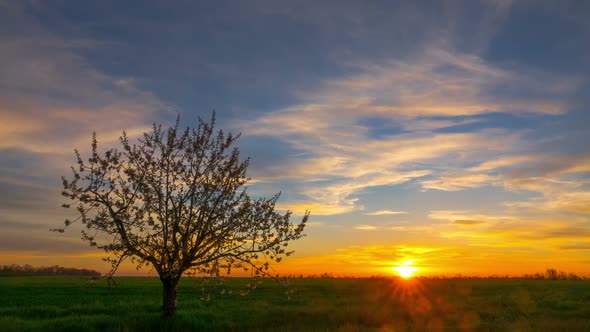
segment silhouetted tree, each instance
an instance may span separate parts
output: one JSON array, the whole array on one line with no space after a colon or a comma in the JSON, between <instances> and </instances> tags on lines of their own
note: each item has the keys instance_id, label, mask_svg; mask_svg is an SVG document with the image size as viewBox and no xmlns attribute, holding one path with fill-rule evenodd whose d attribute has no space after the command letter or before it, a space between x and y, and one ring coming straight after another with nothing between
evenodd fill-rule
<instances>
[{"instance_id":1,"label":"silhouetted tree","mask_svg":"<svg viewBox=\"0 0 590 332\"><path fill-rule=\"evenodd\" d=\"M179 117L174 125L164 131L159 123L132 144L124 131L120 139L122 150L111 149L99 154L95 132L92 138L92 152L89 159L84 160L76 149L77 164L72 168L73 178L62 177L64 189L63 195L72 201L63 207L76 206L77 218L73 220L66 219L64 228L55 230L62 232L74 222L79 221L87 228L82 231L82 239L110 254L108 260L112 265L111 276L125 258L129 258L139 267L150 264L158 274L163 285L163 316L173 315L176 309L177 285L184 272L188 270L211 276L228 275L235 269L244 269L258 276L268 276L269 263L278 262L293 252L286 249L289 242L301 238L309 215L307 211L300 224L295 225L290 222L291 211L282 214L275 212L275 205L280 193L270 198L253 199L246 192L248 159L240 161L238 148L233 146L240 135L225 134L222 130L214 131L215 113L208 123L199 118L197 128L179 129Z\"/></svg>"},{"instance_id":2,"label":"silhouetted tree","mask_svg":"<svg viewBox=\"0 0 590 332\"><path fill-rule=\"evenodd\" d=\"M555 280L559 279L559 274L557 270L552 268L550 268L546 270L547 278L550 279Z\"/></svg>"}]
</instances>

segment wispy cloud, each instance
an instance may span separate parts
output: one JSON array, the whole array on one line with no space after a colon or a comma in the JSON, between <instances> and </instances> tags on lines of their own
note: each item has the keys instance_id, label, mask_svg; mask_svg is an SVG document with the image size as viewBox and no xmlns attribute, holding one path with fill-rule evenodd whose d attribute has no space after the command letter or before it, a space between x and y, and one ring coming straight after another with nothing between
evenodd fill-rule
<instances>
[{"instance_id":1,"label":"wispy cloud","mask_svg":"<svg viewBox=\"0 0 590 332\"><path fill-rule=\"evenodd\" d=\"M100 145L105 146L116 141L123 130L127 130L131 137L137 136L148 128L166 109L167 105L151 93L139 87L131 77L119 77L100 71L81 54L108 46L92 40L71 39L50 31L44 27L24 4L12 3L2 7L3 26L11 26L12 35L8 36L2 31L0 41L0 147L0 208L10 223L4 224L1 252L15 251L32 253L50 251L49 255L57 253L76 252L89 247L78 239L78 234L72 233L61 236L48 232L49 228L57 227L63 222L64 214L61 208L59 176L67 174L69 165L73 162L73 150L77 148L83 153L90 149L91 132L96 131ZM19 231L18 223L25 227L29 222L32 226L24 233Z\"/></svg>"},{"instance_id":2,"label":"wispy cloud","mask_svg":"<svg viewBox=\"0 0 590 332\"><path fill-rule=\"evenodd\" d=\"M499 181L496 177L485 174L462 174L447 176L442 176L436 179L424 181L420 182L424 189L435 189L445 191L453 191L462 190L470 188L477 188L495 184Z\"/></svg>"},{"instance_id":3,"label":"wispy cloud","mask_svg":"<svg viewBox=\"0 0 590 332\"><path fill-rule=\"evenodd\" d=\"M517 217L509 215L494 215L479 213L474 211L466 210L438 210L436 211L431 211L428 216L432 219L441 220L448 220L448 221L460 224L462 223L467 224L475 224L487 222L508 221L513 221L517 219Z\"/></svg>"},{"instance_id":4,"label":"wispy cloud","mask_svg":"<svg viewBox=\"0 0 590 332\"><path fill-rule=\"evenodd\" d=\"M485 161L479 165L470 169L471 171L476 172L483 172L497 170L506 167L514 167L514 166L522 163L531 161L536 158L532 156L522 155L514 155L512 156L501 156L495 159Z\"/></svg>"},{"instance_id":5,"label":"wispy cloud","mask_svg":"<svg viewBox=\"0 0 590 332\"><path fill-rule=\"evenodd\" d=\"M277 204L276 208L279 210L288 210L292 211L297 214L302 214L306 211L313 211L314 215L318 216L325 215L342 214L351 211L351 208L345 206L325 204L321 204L316 202L310 201L296 201L293 202Z\"/></svg>"},{"instance_id":6,"label":"wispy cloud","mask_svg":"<svg viewBox=\"0 0 590 332\"><path fill-rule=\"evenodd\" d=\"M457 220L453 220L452 222L453 224L466 225L475 225L484 223L484 221L480 220L472 220L461 219Z\"/></svg>"},{"instance_id":7,"label":"wispy cloud","mask_svg":"<svg viewBox=\"0 0 590 332\"><path fill-rule=\"evenodd\" d=\"M332 207L328 209L340 213L363 209L360 205L356 205L355 193L369 187L400 184L430 175L436 170L437 161L455 154L459 154L463 156L455 161L456 167L460 167L464 158L479 156L481 150L491 151L504 149L514 137L501 131L494 130L474 133L402 135L380 140L373 140L365 136L358 136L349 142L332 141L332 137L324 144L311 145L303 148L314 156L298 162L289 160L287 165L277 165L281 172L270 172L274 174L282 174L265 180L284 180L299 181L301 193L307 196L320 205ZM321 213L327 212L325 208L320 208Z\"/></svg>"},{"instance_id":8,"label":"wispy cloud","mask_svg":"<svg viewBox=\"0 0 590 332\"><path fill-rule=\"evenodd\" d=\"M358 225L354 227L355 229L365 231L373 231L378 229L378 227L371 225Z\"/></svg>"},{"instance_id":9,"label":"wispy cloud","mask_svg":"<svg viewBox=\"0 0 590 332\"><path fill-rule=\"evenodd\" d=\"M381 215L404 215L409 213L405 211L383 210L378 210L378 211L363 213L366 215L378 216Z\"/></svg>"},{"instance_id":10,"label":"wispy cloud","mask_svg":"<svg viewBox=\"0 0 590 332\"><path fill-rule=\"evenodd\" d=\"M562 250L590 250L590 243L578 243L576 244L571 244L559 246L559 249Z\"/></svg>"},{"instance_id":11,"label":"wispy cloud","mask_svg":"<svg viewBox=\"0 0 590 332\"><path fill-rule=\"evenodd\" d=\"M557 195L552 199L547 201L544 206L551 210L565 211L586 214L590 214L590 191L580 191L576 192L569 192L561 193Z\"/></svg>"},{"instance_id":12,"label":"wispy cloud","mask_svg":"<svg viewBox=\"0 0 590 332\"><path fill-rule=\"evenodd\" d=\"M505 206L532 211L590 213L587 207L590 200L590 182L584 176L588 171L586 155L547 152L543 154L513 155L503 156L488 159L477 166L456 170L456 174L446 175L444 173L434 179L424 180L420 182L423 189L435 189L445 191L454 191L491 186L499 187L511 192L534 192L542 194L523 201L513 201L505 202Z\"/></svg>"},{"instance_id":13,"label":"wispy cloud","mask_svg":"<svg viewBox=\"0 0 590 332\"><path fill-rule=\"evenodd\" d=\"M276 167L282 171L271 172L273 179L304 181L298 193L309 197L311 202L330 207L331 212L339 213L362 210L363 206L356 203L356 193L373 186L394 185L429 176L421 181L422 188L454 191L491 185L502 185L502 179L490 172L514 162L526 161L526 157L515 155L509 159L490 161L497 155L510 154L514 146L520 146L521 132L502 129L487 129L458 133L440 133L439 129L481 121L461 117L498 112L510 112L514 114L564 114L568 96L577 88L577 79L559 76L540 85L537 79L550 77L546 73L516 68L505 68L493 65L474 55L437 48L428 48L419 55L407 60L393 60L378 64L361 64L356 75L328 80L317 90L297 93L302 103L262 115L253 120L236 124L246 135L276 136L304 154ZM362 121L373 117L398 129L375 136L373 127ZM494 96L496 86L518 87L522 94L498 98ZM438 165L441 161L457 171L452 175L448 170L440 172ZM479 166L466 165L469 159L481 161ZM320 208L322 215L329 209Z\"/></svg>"},{"instance_id":14,"label":"wispy cloud","mask_svg":"<svg viewBox=\"0 0 590 332\"><path fill-rule=\"evenodd\" d=\"M584 241L590 233L590 224L588 218L567 216L539 217L525 214L515 215L502 215L482 213L474 211L458 211L447 210L443 211L433 211L429 214L430 218L438 220L446 220L450 223L446 227L441 229L439 234L443 237L457 239L467 239L470 245L481 247L524 248L548 250L552 247L561 248L573 242ZM572 246L571 250L576 249Z\"/></svg>"},{"instance_id":15,"label":"wispy cloud","mask_svg":"<svg viewBox=\"0 0 590 332\"><path fill-rule=\"evenodd\" d=\"M91 132L96 131L101 134L103 142L115 140L123 129L129 130L131 134L137 134L151 124L160 112L169 107L151 93L138 87L131 77L117 77L101 72L91 65L80 53L105 46L91 40L72 40L47 31L21 6L16 5L6 8L19 23L7 21L7 24L26 24L26 29L16 29L18 35L0 39L0 115L0 149L15 148L33 152L48 153L71 152L75 145L86 143Z\"/></svg>"}]
</instances>

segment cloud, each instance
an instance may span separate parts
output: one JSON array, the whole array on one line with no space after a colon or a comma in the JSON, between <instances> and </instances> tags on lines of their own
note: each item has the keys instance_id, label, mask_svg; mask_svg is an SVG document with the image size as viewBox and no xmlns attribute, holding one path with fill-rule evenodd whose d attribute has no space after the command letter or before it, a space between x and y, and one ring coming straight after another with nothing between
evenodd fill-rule
<instances>
[{"instance_id":1,"label":"cloud","mask_svg":"<svg viewBox=\"0 0 590 332\"><path fill-rule=\"evenodd\" d=\"M550 74L524 71L514 68L507 69L493 66L477 56L435 48L431 48L408 60L391 60L381 64L359 64L360 73L346 78L340 78L326 81L323 88L300 94L305 103L287 108L261 117L246 125L247 131L252 134L279 135L298 133L312 133L328 129L332 132L336 130L339 124L353 122L358 116L375 115L386 117L394 116L409 119L428 116L458 116L473 115L494 112L559 114L565 112L568 96L576 90L578 79L564 77L538 83L539 78L550 78ZM518 87L519 91L529 88L532 93L527 94L539 96L533 99L513 96L504 96L500 99L492 95L493 88L500 85ZM361 127L346 126L355 134ZM331 120L337 114L339 120L335 126ZM554 98L543 98L543 94L549 95Z\"/></svg>"},{"instance_id":2,"label":"cloud","mask_svg":"<svg viewBox=\"0 0 590 332\"><path fill-rule=\"evenodd\" d=\"M395 215L408 214L408 212L402 211L384 210L380 210L372 212L364 213L366 215L378 216L381 215Z\"/></svg>"},{"instance_id":3,"label":"cloud","mask_svg":"<svg viewBox=\"0 0 590 332\"><path fill-rule=\"evenodd\" d=\"M46 230L48 229L45 225L33 223L18 221L7 220L3 218L2 217L0 225L0 229L11 230L17 230L22 231L43 229Z\"/></svg>"},{"instance_id":4,"label":"cloud","mask_svg":"<svg viewBox=\"0 0 590 332\"><path fill-rule=\"evenodd\" d=\"M373 231L378 229L378 227L371 225L358 225L354 227L355 229L365 231Z\"/></svg>"},{"instance_id":5,"label":"cloud","mask_svg":"<svg viewBox=\"0 0 590 332\"><path fill-rule=\"evenodd\" d=\"M523 234L516 235L524 239L535 239L533 240L541 239L545 240L550 239L566 239L569 241L576 239L587 239L590 235L590 225L583 223L578 224L574 224L565 226L560 225L550 226L549 225L541 228L534 233Z\"/></svg>"},{"instance_id":6,"label":"cloud","mask_svg":"<svg viewBox=\"0 0 590 332\"><path fill-rule=\"evenodd\" d=\"M590 158L581 158L574 163L567 169L566 168L565 173L583 173L590 172Z\"/></svg>"},{"instance_id":7,"label":"cloud","mask_svg":"<svg viewBox=\"0 0 590 332\"><path fill-rule=\"evenodd\" d=\"M498 178L484 174L458 174L460 175L443 176L433 180L422 181L421 184L424 189L435 189L445 191L454 191L480 187L497 184Z\"/></svg>"},{"instance_id":8,"label":"cloud","mask_svg":"<svg viewBox=\"0 0 590 332\"><path fill-rule=\"evenodd\" d=\"M28 231L23 232L23 228L17 228L18 232L10 231L3 231L0 237L0 252L15 252L35 254L42 254L53 255L57 253L64 254L71 254L83 251L86 252L98 252L89 248L88 244L78 240L59 238L55 236L51 237L46 235L41 235L37 234L33 235ZM98 253L104 255L103 251ZM47 229L45 233L49 233Z\"/></svg>"},{"instance_id":9,"label":"cloud","mask_svg":"<svg viewBox=\"0 0 590 332\"><path fill-rule=\"evenodd\" d=\"M569 216L541 217L524 214L516 215L504 215L480 213L475 211L463 210L455 211L447 210L431 211L429 217L433 219L450 221L446 228L441 228L439 233L441 237L457 239L467 239L469 245L484 247L500 247L504 248L517 247L532 248L540 250L551 250L552 246L563 246L573 241L584 240L590 235L590 222L586 218Z\"/></svg>"},{"instance_id":10,"label":"cloud","mask_svg":"<svg viewBox=\"0 0 590 332\"><path fill-rule=\"evenodd\" d=\"M485 222L481 220L469 220L461 219L459 220L453 220L452 222L453 224L464 225L475 225L482 224Z\"/></svg>"},{"instance_id":11,"label":"cloud","mask_svg":"<svg viewBox=\"0 0 590 332\"><path fill-rule=\"evenodd\" d=\"M572 212L582 214L590 214L590 210L588 207L590 203L590 189L588 180L562 180L561 178L571 172L565 171L552 176L525 178L510 178L505 180L505 186L510 190L525 190L539 192L541 196L534 197L527 200L505 202L504 204L509 207L522 209L532 211L557 212L557 213Z\"/></svg>"},{"instance_id":12,"label":"cloud","mask_svg":"<svg viewBox=\"0 0 590 332\"><path fill-rule=\"evenodd\" d=\"M341 213L351 212L358 209L363 209L363 207L357 205L358 199L352 196L357 192L366 188L383 185L393 185L402 183L427 175L429 172L421 171L410 171L403 173L390 172L386 170L367 174L353 178L344 178L332 184L325 185L316 183L305 183L302 193L313 199L322 206L332 207L332 211L338 211Z\"/></svg>"},{"instance_id":13,"label":"cloud","mask_svg":"<svg viewBox=\"0 0 590 332\"><path fill-rule=\"evenodd\" d=\"M394 231L403 232L404 234L408 234L410 232L418 232L422 234L427 233L433 233L438 234L441 225L435 224L426 224L424 225L402 226L391 226L386 228L386 229Z\"/></svg>"},{"instance_id":14,"label":"cloud","mask_svg":"<svg viewBox=\"0 0 590 332\"><path fill-rule=\"evenodd\" d=\"M480 213L474 211L466 210L436 210L429 213L429 218L437 220L447 220L452 223L456 224L467 225L473 225L494 222L513 221L517 220L517 216L505 215L492 215Z\"/></svg>"},{"instance_id":15,"label":"cloud","mask_svg":"<svg viewBox=\"0 0 590 332\"><path fill-rule=\"evenodd\" d=\"M462 155L454 161L459 168L465 158L478 156L482 150L488 151L501 150L515 138L501 131L494 130L476 133L402 135L380 140L372 140L364 136L356 137L354 141L346 142L330 142L306 147L299 146L313 156L300 161L288 160L286 164L276 165L277 171L270 171L271 177L258 176L263 181L297 181L300 193L310 198L310 201L329 208L333 213L344 213L362 209L362 206L356 204L356 194L367 188L377 186L396 185L431 175L438 161L454 154ZM327 209L320 207L321 214L331 213Z\"/></svg>"},{"instance_id":16,"label":"cloud","mask_svg":"<svg viewBox=\"0 0 590 332\"><path fill-rule=\"evenodd\" d=\"M87 51L96 51L105 45L100 42L67 38L46 28L24 4L14 2L3 6L0 20L7 29L0 32L0 207L2 213L2 251L31 252L50 255L57 253L79 252L88 245L82 244L75 234L68 234L63 238L50 240L48 229L60 226L64 218L60 195L60 176L69 173L69 167L74 161L73 149L78 148L84 157L89 149L92 132L96 130L100 147L107 146L116 141L123 130L127 130L130 137L138 136L163 114L169 106L151 93L139 87L131 77L119 77L100 71L82 55Z\"/></svg>"},{"instance_id":17,"label":"cloud","mask_svg":"<svg viewBox=\"0 0 590 332\"><path fill-rule=\"evenodd\" d=\"M49 190L48 188L37 185L22 185L13 181L0 181L0 210L19 210L38 209L39 211L43 211L52 205L59 206L57 196L59 193L59 188L57 185L58 179L56 179L56 186L54 191Z\"/></svg>"},{"instance_id":18,"label":"cloud","mask_svg":"<svg viewBox=\"0 0 590 332\"><path fill-rule=\"evenodd\" d=\"M564 245L557 247L561 250L590 250L590 243L576 243L578 244L572 244Z\"/></svg>"},{"instance_id":19,"label":"cloud","mask_svg":"<svg viewBox=\"0 0 590 332\"><path fill-rule=\"evenodd\" d=\"M558 194L553 200L548 200L545 205L548 209L555 210L573 212L585 214L590 214L590 191L586 192L566 192Z\"/></svg>"},{"instance_id":20,"label":"cloud","mask_svg":"<svg viewBox=\"0 0 590 332\"><path fill-rule=\"evenodd\" d=\"M99 144L107 144L116 140L125 128L132 137L144 132L168 105L149 92L138 87L132 78L111 76L96 69L80 53L105 46L92 40L73 40L48 31L24 6L16 3L5 6L10 15L3 15L6 25L16 27L9 38L0 38L0 134L0 150L36 154L40 162L35 169L35 173L44 174L58 162L61 168L67 166L66 157L69 161L76 147L83 152L90 147L90 135L95 130L98 134Z\"/></svg>"},{"instance_id":21,"label":"cloud","mask_svg":"<svg viewBox=\"0 0 590 332\"><path fill-rule=\"evenodd\" d=\"M276 207L279 210L288 210L292 211L297 214L302 214L306 211L312 211L314 215L325 215L340 214L349 212L352 209L338 205L321 204L316 202L312 202L308 201L304 202L295 202L277 204Z\"/></svg>"},{"instance_id":22,"label":"cloud","mask_svg":"<svg viewBox=\"0 0 590 332\"><path fill-rule=\"evenodd\" d=\"M476 167L472 167L470 170L474 172L478 172L493 171L501 168L508 167L513 167L518 164L531 161L535 159L535 157L526 155L515 155L513 156L502 156L498 158L486 161L482 163Z\"/></svg>"},{"instance_id":23,"label":"cloud","mask_svg":"<svg viewBox=\"0 0 590 332\"><path fill-rule=\"evenodd\" d=\"M0 140L0 149L10 148L43 153L60 153L71 152L76 145L88 144L92 130L102 134L103 142L110 142L117 138L124 128L134 135L147 128L162 111L171 107L152 94L138 87L131 77L116 77L96 70L80 53L102 47L101 43L90 40L74 40L49 32L22 6L15 4L5 8L13 15L9 15L5 24L18 27L9 38L0 38Z\"/></svg>"},{"instance_id":24,"label":"cloud","mask_svg":"<svg viewBox=\"0 0 590 332\"><path fill-rule=\"evenodd\" d=\"M264 181L299 181L298 193L336 213L344 213L363 209L357 200L358 194L369 187L395 185L430 176L420 182L423 188L453 191L489 186L503 186L503 179L497 174L488 174L514 162L527 162L526 156L514 154L515 147L523 147L522 132L499 128L443 133L438 130L458 125L472 124L484 120L466 117L497 112L534 115L565 114L569 96L576 90L579 82L575 77L559 76L540 84L537 80L550 78L548 74L523 68L501 67L488 62L478 56L438 47L427 47L413 57L386 60L381 63L358 63L353 74L326 80L319 88L312 91L297 91L299 103L261 115L253 119L234 123L245 135L278 137L300 153L275 166ZM375 126L365 119L374 119L395 128L376 135ZM498 97L496 89L500 86L507 88L514 86L520 93ZM466 165L472 160L479 161L479 166ZM438 167L442 163L448 166L444 172ZM507 157L491 162L498 155ZM327 209L321 208L322 214L330 214Z\"/></svg>"},{"instance_id":25,"label":"cloud","mask_svg":"<svg viewBox=\"0 0 590 332\"><path fill-rule=\"evenodd\" d=\"M501 155L488 159L476 166L455 170L455 174L446 175L451 171L442 172L437 178L420 181L423 189L435 189L445 191L457 191L488 186L500 187L515 193L527 192L535 192L540 194L522 201L511 201L503 203L507 207L516 208L533 212L537 211L554 212L572 212L584 214L590 213L588 208L590 200L590 182L587 178L588 166L587 168L588 158L584 152L578 153L566 153L550 151L546 153ZM526 145L521 140L520 145Z\"/></svg>"}]
</instances>

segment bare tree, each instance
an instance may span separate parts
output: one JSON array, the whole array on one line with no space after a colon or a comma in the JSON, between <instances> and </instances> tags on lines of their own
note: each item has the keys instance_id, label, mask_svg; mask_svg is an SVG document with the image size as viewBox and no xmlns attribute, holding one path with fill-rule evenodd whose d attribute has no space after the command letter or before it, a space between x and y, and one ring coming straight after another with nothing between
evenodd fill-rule
<instances>
[{"instance_id":1,"label":"bare tree","mask_svg":"<svg viewBox=\"0 0 590 332\"><path fill-rule=\"evenodd\" d=\"M105 259L112 264L111 276L122 261L128 258L139 267L151 265L158 274L163 285L163 316L173 315L176 309L177 284L183 273L189 270L210 276L229 275L235 268L250 271L257 276L270 276L269 265L294 252L286 250L290 241L301 238L310 212L305 213L301 223L295 225L290 222L291 211L281 214L274 211L280 192L269 199L263 198L253 199L246 192L248 159L240 161L238 148L233 146L240 135L225 134L222 130L214 132L215 113L209 123L199 118L197 128L179 129L179 117L175 125L165 130L158 124L154 124L152 130L132 144L124 131L120 140L122 150L112 149L99 153L95 132L93 136L91 157L85 161L76 149L77 164L72 169L73 179L62 177L64 189L62 194L71 201L63 207L75 207L77 219L65 219L65 228L55 229L60 232L76 221L83 223L82 238L92 246L105 250L110 256Z\"/></svg>"}]
</instances>

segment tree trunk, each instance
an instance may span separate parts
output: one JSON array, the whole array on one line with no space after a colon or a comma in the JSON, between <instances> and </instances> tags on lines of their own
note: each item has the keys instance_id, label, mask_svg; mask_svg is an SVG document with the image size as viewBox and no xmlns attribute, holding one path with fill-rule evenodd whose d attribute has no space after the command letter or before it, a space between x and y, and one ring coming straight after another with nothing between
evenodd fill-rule
<instances>
[{"instance_id":1,"label":"tree trunk","mask_svg":"<svg viewBox=\"0 0 590 332\"><path fill-rule=\"evenodd\" d=\"M173 316L176 310L177 298L177 289L178 279L172 278L160 278L163 284L163 299L162 312L163 316Z\"/></svg>"}]
</instances>

